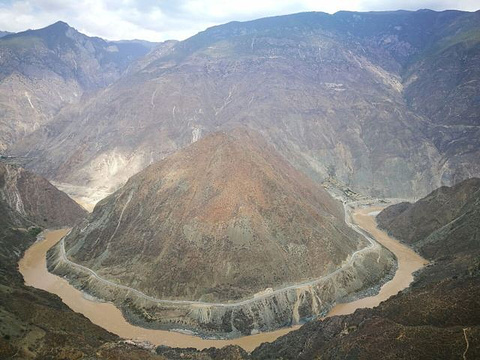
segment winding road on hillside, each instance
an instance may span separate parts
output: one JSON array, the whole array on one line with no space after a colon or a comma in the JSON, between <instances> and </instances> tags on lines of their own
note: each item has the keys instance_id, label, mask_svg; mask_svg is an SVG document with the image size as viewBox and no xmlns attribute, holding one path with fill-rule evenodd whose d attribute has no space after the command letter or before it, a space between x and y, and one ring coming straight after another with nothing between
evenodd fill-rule
<instances>
[{"instance_id":1,"label":"winding road on hillside","mask_svg":"<svg viewBox=\"0 0 480 360\"><path fill-rule=\"evenodd\" d=\"M234 307L243 305L276 295L283 292L304 288L309 286L313 286L335 275L354 262L357 256L365 252L370 251L375 247L380 246L369 235L355 224L351 222L351 217L348 204L343 204L345 215L345 222L348 226L361 235L369 242L368 246L356 251L350 255L346 263L334 271L322 277L299 283L276 289L272 291L243 300L225 303L220 303L185 300L178 300L158 299L148 295L134 288L116 283L102 277L97 273L91 269L68 259L65 249L64 239L68 234L60 241L60 256L63 261L69 265L82 271L86 272L105 285L111 286L128 291L135 294L143 299L156 303L174 305L189 305L215 307ZM118 224L112 237L114 236L118 228Z\"/></svg>"},{"instance_id":2,"label":"winding road on hillside","mask_svg":"<svg viewBox=\"0 0 480 360\"><path fill-rule=\"evenodd\" d=\"M130 324L124 318L122 312L111 303L104 303L96 301L72 286L64 279L48 272L46 268L46 252L66 235L68 230L46 231L45 240L37 242L28 249L19 264L20 271L24 277L26 284L48 291L59 296L72 310L82 313L94 323L123 338L147 341L155 345L164 345L174 347L193 347L199 349L211 347L222 347L228 345L238 345L248 351L252 350L263 342L270 342L287 333L299 328L299 325L270 332L256 334L234 339L222 340L205 339L192 335L172 331L147 329ZM382 286L379 294L348 303L335 305L327 316L352 313L359 308L376 306L382 301L408 287L413 279L413 273L425 265L426 261L408 247L391 238L387 234L376 227L375 218L369 214L382 208L376 207L369 207L354 211L352 218L355 223L351 225L369 240L370 245L358 251L364 251L372 246L378 246L367 233L372 235L376 240L394 253L398 260L398 268L394 278ZM346 223L350 222L350 216L346 216ZM298 284L293 286L306 286ZM357 255L352 254L352 258Z\"/></svg>"}]
</instances>

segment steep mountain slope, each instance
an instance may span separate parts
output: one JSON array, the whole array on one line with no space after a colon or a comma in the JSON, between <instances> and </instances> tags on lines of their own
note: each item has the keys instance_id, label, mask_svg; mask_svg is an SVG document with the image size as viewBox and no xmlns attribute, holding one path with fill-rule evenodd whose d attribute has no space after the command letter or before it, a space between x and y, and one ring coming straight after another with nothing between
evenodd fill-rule
<instances>
[{"instance_id":1,"label":"steep mountain slope","mask_svg":"<svg viewBox=\"0 0 480 360\"><path fill-rule=\"evenodd\" d=\"M211 28L187 40L169 45L156 55L147 57L133 67L131 72L106 90L59 114L52 125L38 131L14 150L21 154L27 152L38 157L28 165L57 181L94 188L115 189L140 169L211 132L241 124L257 130L294 165L317 180L331 174L358 191L379 196L423 194L444 183L448 184L480 172L475 156L478 149L478 121L475 101L478 49L471 41L480 30L477 13L420 11L416 12L359 13L341 12L336 14L306 13L257 20L243 23L235 22ZM460 104L461 97L463 106L458 105L456 120L449 119L449 124L436 118L445 103ZM430 98L421 91L423 83L428 83L435 72L435 81L452 91L426 92ZM463 66L456 65L464 56L454 50L469 45L469 57ZM452 69L448 74L440 71L446 61ZM428 111L421 106L427 103L434 110Z\"/></svg>"},{"instance_id":2,"label":"steep mountain slope","mask_svg":"<svg viewBox=\"0 0 480 360\"><path fill-rule=\"evenodd\" d=\"M323 359L360 358L403 359L407 358L438 359L452 359L459 358L474 359L480 357L480 264L479 260L480 250L479 226L480 222L479 201L479 179L470 179L451 188L441 188L412 205L393 205L378 215L379 223L398 234L407 241L415 241L414 246L434 263L419 274L410 288L380 304L377 308L360 310L351 315L329 318L324 321L314 321L270 344L263 344L252 353L253 359L310 359L319 357ZM446 221L451 223L442 226Z\"/></svg>"},{"instance_id":3,"label":"steep mountain slope","mask_svg":"<svg viewBox=\"0 0 480 360\"><path fill-rule=\"evenodd\" d=\"M41 354L53 356L63 353L72 355L84 351L90 354L104 342L115 340L114 336L90 323L87 319L75 313L65 306L58 297L23 285L23 280L17 269L17 263L26 248L34 242L38 229L46 225L43 221L35 224L36 219L50 218L49 224L62 225L72 224L86 214L72 200L39 177L12 166L0 163L0 319L0 358L5 359L33 358ZM28 187L21 187L15 191L23 200L28 199L37 204L36 208L26 205L27 211L19 211L7 196L11 194L13 184L22 179L28 179ZM64 207L65 215L58 216L51 211L43 212L49 208L52 202ZM77 331L83 331L84 337L76 337ZM16 179L11 173L21 174L20 179ZM46 190L49 196L38 196ZM35 192L29 192L36 187ZM75 338L75 344L70 339ZM61 224L64 219L67 223Z\"/></svg>"},{"instance_id":4,"label":"steep mountain slope","mask_svg":"<svg viewBox=\"0 0 480 360\"><path fill-rule=\"evenodd\" d=\"M429 119L430 123L426 133L442 156L441 165L448 163L451 170L445 177L444 183L448 185L479 174L478 159L480 155L479 145L480 131L480 87L478 83L480 79L480 33L478 25L480 21L480 10L465 19L460 18L448 24L439 32L442 36L430 47L425 50L407 69L403 76L405 87L405 98L410 107L417 113Z\"/></svg>"},{"instance_id":5,"label":"steep mountain slope","mask_svg":"<svg viewBox=\"0 0 480 360\"><path fill-rule=\"evenodd\" d=\"M84 224L79 225L64 242L70 258L126 285L132 285L150 295L160 298L176 298L194 300L231 300L249 296L268 287L273 287L317 277L332 271L352 252L367 245L364 240L342 224L344 210L320 188L297 172L254 135L247 132L239 131L232 135L218 133L211 135L180 152L142 171L117 192L100 203L90 218L86 230Z\"/></svg>"},{"instance_id":6,"label":"steep mountain slope","mask_svg":"<svg viewBox=\"0 0 480 360\"><path fill-rule=\"evenodd\" d=\"M49 227L68 226L72 226L80 219L86 216L87 212L65 194L57 189L44 178L14 165L7 164L0 162L0 199L18 214L34 224L45 228Z\"/></svg>"},{"instance_id":7,"label":"steep mountain slope","mask_svg":"<svg viewBox=\"0 0 480 360\"><path fill-rule=\"evenodd\" d=\"M115 81L133 60L147 53L152 45L147 43L133 42L108 42L98 38L89 38L61 21L42 29L26 31L1 37L0 42L0 106L2 110L0 114L0 151L4 151L7 147L27 134L48 123L60 108L68 104L77 102L85 91L91 91L108 85Z\"/></svg>"},{"instance_id":8,"label":"steep mountain slope","mask_svg":"<svg viewBox=\"0 0 480 360\"><path fill-rule=\"evenodd\" d=\"M473 178L464 181L452 187L443 187L436 190L424 198L413 204L403 203L391 206L378 215L379 226L385 229L392 235L412 246L426 257L435 258L448 255L452 253L470 252L480 246L480 179Z\"/></svg>"},{"instance_id":9,"label":"steep mountain slope","mask_svg":"<svg viewBox=\"0 0 480 360\"><path fill-rule=\"evenodd\" d=\"M0 348L0 358L5 359L64 358L72 358L81 354L95 354L104 343L119 341L116 337L101 328L94 325L85 317L70 310L58 297L44 291L25 286L22 278L17 269L17 263L23 253L36 239L36 232L32 227L39 226L23 216L8 206L4 199L0 198ZM37 217L45 216L38 212Z\"/></svg>"},{"instance_id":10,"label":"steep mountain slope","mask_svg":"<svg viewBox=\"0 0 480 360\"><path fill-rule=\"evenodd\" d=\"M60 298L45 291L25 286L17 264L26 249L35 242L38 230L45 225L43 221L35 224L36 219L51 218L49 225L71 225L85 215L75 217L78 211L71 211L76 205L71 199L35 175L29 174L22 170L21 176L29 178L29 186L20 189L22 199L34 199L37 205L26 214L16 210L5 197L5 179L0 177L0 238L0 359L76 359L84 357L99 359L152 359L165 360L163 356L155 355L147 351L125 343L120 338L93 324L84 316L73 311L64 304ZM52 214L49 208L52 202L68 214L59 217ZM207 353L195 354L200 359L216 358L215 351L210 351L211 357ZM37 195L45 189L48 191L48 197ZM10 171L21 171L8 165ZM3 172L8 167L0 163ZM240 351L237 349L231 349L232 354ZM32 192L35 182L38 189ZM222 352L228 354L228 348Z\"/></svg>"},{"instance_id":11,"label":"steep mountain slope","mask_svg":"<svg viewBox=\"0 0 480 360\"><path fill-rule=\"evenodd\" d=\"M256 134L243 129L237 129L229 133L214 133L135 175L119 190L99 203L86 221L74 228L64 242L68 260L87 267L108 281L139 290L148 296L137 294L104 281L100 283L82 268L68 263L63 255L63 244L59 243L50 253L49 268L58 274L67 275L74 283L102 297L111 298L128 313L138 306L149 322L158 321L164 327L172 317L195 329L216 330L220 333L248 334L253 330L275 328L325 311L338 298L377 284L385 277L394 264L391 254L378 246L373 246L344 223L344 210L321 187L293 168ZM164 310L171 303L156 302L147 296L159 299L201 301L196 303L176 302L183 310ZM286 286L311 281L298 289ZM365 248L354 259L351 254ZM229 308L217 303L231 303Z\"/></svg>"},{"instance_id":12,"label":"steep mountain slope","mask_svg":"<svg viewBox=\"0 0 480 360\"><path fill-rule=\"evenodd\" d=\"M480 76L479 66L480 62L480 33L477 25L480 20L480 11L466 17L457 18L447 24L443 29L439 29L436 41L422 53L418 55L404 76L406 86L405 97L412 108L420 114L428 116L434 124L449 125L479 125L480 121L478 96L480 92L476 83Z\"/></svg>"}]
</instances>

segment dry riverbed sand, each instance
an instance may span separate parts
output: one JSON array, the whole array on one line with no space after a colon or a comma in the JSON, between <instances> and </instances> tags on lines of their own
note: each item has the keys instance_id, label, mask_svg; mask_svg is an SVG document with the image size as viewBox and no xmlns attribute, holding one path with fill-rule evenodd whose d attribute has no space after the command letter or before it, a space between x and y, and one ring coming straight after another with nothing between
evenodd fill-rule
<instances>
[{"instance_id":1,"label":"dry riverbed sand","mask_svg":"<svg viewBox=\"0 0 480 360\"><path fill-rule=\"evenodd\" d=\"M26 284L58 295L71 309L84 315L94 323L121 337L142 341L148 341L155 345L164 345L172 347L193 347L199 349L211 347L222 347L228 345L238 345L250 352L263 342L270 342L287 333L299 328L299 325L270 332L252 335L234 339L222 340L203 339L192 335L169 331L145 329L128 323L123 316L120 310L110 303L95 301L69 284L66 280L48 272L46 266L46 252L67 233L68 229L49 231L45 232L45 239L37 242L27 250L19 265ZM383 285L380 291L377 295L343 304L338 304L330 310L327 316L341 315L352 313L359 308L372 308L410 285L413 279L413 273L425 265L427 261L405 245L401 244L376 227L375 218L370 213L380 211L381 207L369 207L353 211L353 219L359 226L369 233L379 242L395 254L398 260L398 268L393 279Z\"/></svg>"}]
</instances>

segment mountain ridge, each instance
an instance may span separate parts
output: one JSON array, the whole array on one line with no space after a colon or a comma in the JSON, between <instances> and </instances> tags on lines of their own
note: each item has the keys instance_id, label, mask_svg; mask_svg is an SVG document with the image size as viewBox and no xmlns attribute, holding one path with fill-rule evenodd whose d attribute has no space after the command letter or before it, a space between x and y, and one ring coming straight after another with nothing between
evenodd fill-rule
<instances>
[{"instance_id":1,"label":"mountain ridge","mask_svg":"<svg viewBox=\"0 0 480 360\"><path fill-rule=\"evenodd\" d=\"M476 157L479 152L476 139L480 124L475 97L478 89L467 84L478 78L476 63L480 46L475 43L465 52L455 51L457 45L448 45L436 58L444 58L453 68L447 73L441 73L441 64L430 61L429 49L436 44L455 35L460 44L469 42L460 36L469 32L478 33L478 13L468 13L455 12L345 13L331 15L308 13L216 26L181 42L172 42L133 65L128 73L107 89L75 106L65 108L46 129L41 129L12 149L12 153L27 153L34 157L28 166L58 182L110 192L122 185L128 177L210 132L241 126L249 127L260 133L297 168L321 183L332 174L342 183L358 192L378 196L408 196L424 194L443 184L449 185L480 172ZM443 111L446 105L454 115L446 122L433 116ZM454 66L461 57L470 71L463 75L463 69ZM418 91L421 83L435 83L428 92ZM444 87L455 88L445 97ZM47 162L40 162L34 158L48 158ZM467 117L471 128L464 129Z\"/></svg>"},{"instance_id":2,"label":"mountain ridge","mask_svg":"<svg viewBox=\"0 0 480 360\"><path fill-rule=\"evenodd\" d=\"M2 151L31 132L46 125L60 109L69 104L78 103L83 93L91 92L108 85L117 80L132 61L150 51L151 45L135 42L119 43L91 37L82 34L64 22L58 22L44 28L9 34L0 38L0 104L3 110L0 116L0 151Z\"/></svg>"},{"instance_id":3,"label":"mountain ridge","mask_svg":"<svg viewBox=\"0 0 480 360\"><path fill-rule=\"evenodd\" d=\"M479 247L480 237L480 230L478 226L480 215L478 211L480 204L480 178L470 178L451 187L442 187L431 193L426 197L412 204L408 203L401 203L387 208L378 215L379 226L385 229L392 235L411 246L425 256L431 258L438 258L442 256L448 256L452 251L457 254L465 252L470 252ZM459 244L456 239L463 239Z\"/></svg>"}]
</instances>

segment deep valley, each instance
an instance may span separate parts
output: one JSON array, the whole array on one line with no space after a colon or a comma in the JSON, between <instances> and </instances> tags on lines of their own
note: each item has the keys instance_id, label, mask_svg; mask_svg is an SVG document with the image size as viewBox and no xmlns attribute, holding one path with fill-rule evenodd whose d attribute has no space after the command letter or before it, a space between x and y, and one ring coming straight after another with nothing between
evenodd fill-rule
<instances>
[{"instance_id":1,"label":"deep valley","mask_svg":"<svg viewBox=\"0 0 480 360\"><path fill-rule=\"evenodd\" d=\"M0 359L465 359L480 359L480 11L430 10L307 12L221 23L223 5L218 5L215 25L177 40L167 40L168 28L188 23L188 10L193 4L133 1L117 2L120 12L102 0L74 19L77 29L61 20L41 28L15 31L28 18L35 24L85 6L82 2L24 2L14 0L0 5L0 31L0 51ZM108 34L158 34L158 16L170 17L162 25L164 41L108 40L93 35L108 23ZM196 22L213 10L201 0Z\"/></svg>"}]
</instances>

